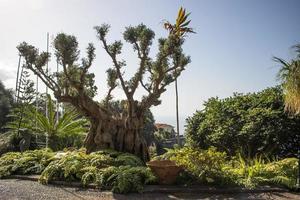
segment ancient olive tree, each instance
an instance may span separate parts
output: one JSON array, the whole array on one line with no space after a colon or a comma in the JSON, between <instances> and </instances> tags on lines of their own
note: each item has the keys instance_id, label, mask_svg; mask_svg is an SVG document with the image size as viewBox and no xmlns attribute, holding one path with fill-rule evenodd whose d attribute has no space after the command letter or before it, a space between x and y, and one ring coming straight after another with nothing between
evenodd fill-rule
<instances>
[{"instance_id":1,"label":"ancient olive tree","mask_svg":"<svg viewBox=\"0 0 300 200\"><path fill-rule=\"evenodd\" d=\"M97 87L94 84L94 74L89 72L89 70L95 58L95 49L94 45L90 43L87 48L87 56L79 62L79 54L78 43L76 37L62 33L58 34L55 38L53 43L56 58L63 69L61 72L51 74L47 72L45 66L51 55L45 52L39 53L37 48L24 42L17 47L21 56L25 58L27 68L34 72L52 91L58 101L72 104L76 108L90 120L91 127L84 143L88 153L99 149L110 148L118 151L129 152L141 157L145 161L149 159L147 145L141 133L144 123L144 115L151 106L156 106L161 103L160 98L161 94L166 91L166 86L173 82L181 73L190 61L190 58L183 53L182 46L184 42L184 38L182 34L173 34L171 31L166 38L162 38L158 40L158 52L155 58L149 58L149 52L155 35L153 31L142 24L135 27L127 27L123 34L124 40L132 45L134 50L137 54L139 61L138 69L131 79L125 80L124 75L125 61L119 59L122 49L122 41L117 41L110 43L106 40L110 27L106 24L95 27L96 33L101 44L105 51L111 59L113 66L107 70L107 79L108 91L104 98L100 103L92 99L96 94ZM122 111L114 109L110 102L113 101L112 91L119 86L125 93L126 99L122 101L124 109ZM143 98L138 101L134 96L139 86L145 90Z\"/></svg>"}]
</instances>

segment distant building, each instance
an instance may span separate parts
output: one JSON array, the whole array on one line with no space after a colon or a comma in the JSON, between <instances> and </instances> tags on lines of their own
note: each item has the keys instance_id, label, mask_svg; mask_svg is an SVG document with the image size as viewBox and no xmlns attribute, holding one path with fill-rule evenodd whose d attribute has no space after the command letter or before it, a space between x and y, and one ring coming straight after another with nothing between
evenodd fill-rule
<instances>
[{"instance_id":1,"label":"distant building","mask_svg":"<svg viewBox=\"0 0 300 200\"><path fill-rule=\"evenodd\" d=\"M155 126L156 127L158 131L162 130L167 132L170 133L170 134L175 136L174 126L167 124L160 123L156 123Z\"/></svg>"},{"instance_id":2,"label":"distant building","mask_svg":"<svg viewBox=\"0 0 300 200\"><path fill-rule=\"evenodd\" d=\"M173 148L174 145L177 144L177 137L176 133L174 129L174 126L168 124L160 123L156 123L155 125L158 134L162 134L163 138L164 138L161 142L161 144L160 144L162 148ZM185 137L182 135L180 135L179 140L180 140L180 144L183 145L185 144ZM169 133L170 134L165 134L165 133Z\"/></svg>"}]
</instances>

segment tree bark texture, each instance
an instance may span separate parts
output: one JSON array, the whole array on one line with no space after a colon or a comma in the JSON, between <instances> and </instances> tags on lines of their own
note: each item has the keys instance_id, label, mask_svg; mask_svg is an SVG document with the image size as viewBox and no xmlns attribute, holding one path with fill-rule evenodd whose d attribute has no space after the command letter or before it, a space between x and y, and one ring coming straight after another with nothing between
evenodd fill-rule
<instances>
[{"instance_id":1,"label":"tree bark texture","mask_svg":"<svg viewBox=\"0 0 300 200\"><path fill-rule=\"evenodd\" d=\"M97 104L97 103L87 96L81 96L81 98L64 97L57 95L56 97L59 101L68 102L74 106L90 120L90 129L88 134L84 141L84 145L87 149L87 153L90 153L94 151L106 149L112 149L118 151L131 153L141 158L145 162L149 160L149 156L147 144L144 138L142 133L144 122L143 116L137 114L132 106L128 106L133 114L129 115L128 114L120 115L120 113L111 113L109 109L105 109Z\"/></svg>"},{"instance_id":2,"label":"tree bark texture","mask_svg":"<svg viewBox=\"0 0 300 200\"><path fill-rule=\"evenodd\" d=\"M142 135L142 128L136 124L139 122L133 123L135 122L128 122L128 120L120 120L118 121L112 120L92 119L91 124L90 130L85 140L84 144L87 150L87 153L103 149L113 149L117 151L126 152L134 154L139 157L144 161L148 161L149 157L147 145L145 140Z\"/></svg>"}]
</instances>

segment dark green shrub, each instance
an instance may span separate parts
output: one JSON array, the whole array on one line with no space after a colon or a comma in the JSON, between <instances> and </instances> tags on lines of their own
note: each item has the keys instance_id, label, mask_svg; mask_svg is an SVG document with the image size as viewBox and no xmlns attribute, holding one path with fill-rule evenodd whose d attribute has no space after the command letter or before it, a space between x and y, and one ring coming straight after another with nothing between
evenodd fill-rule
<instances>
[{"instance_id":1,"label":"dark green shrub","mask_svg":"<svg viewBox=\"0 0 300 200\"><path fill-rule=\"evenodd\" d=\"M186 130L187 140L190 145L197 148L206 149L212 146L216 147L219 151L223 151L232 156L239 152L248 157L254 157L258 154L267 154L270 156L278 156L282 158L287 157L297 157L297 153L300 142L300 117L289 116L284 110L284 105L282 89L278 87L269 88L257 93L241 94L235 94L231 97L223 99L215 98L210 98L204 105L204 109L196 112L193 116L187 119L187 126Z\"/></svg>"}]
</instances>

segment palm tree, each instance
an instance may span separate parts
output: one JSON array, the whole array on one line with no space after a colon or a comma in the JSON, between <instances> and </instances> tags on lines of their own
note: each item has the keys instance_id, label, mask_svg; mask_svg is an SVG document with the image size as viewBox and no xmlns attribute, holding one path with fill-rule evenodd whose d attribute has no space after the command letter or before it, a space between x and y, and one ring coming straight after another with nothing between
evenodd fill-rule
<instances>
[{"instance_id":1,"label":"palm tree","mask_svg":"<svg viewBox=\"0 0 300 200\"><path fill-rule=\"evenodd\" d=\"M188 27L188 26L191 21L192 20L188 20L188 15L189 17L190 13L186 13L186 10L181 7L179 10L177 17L176 22L174 25L167 21L164 24L165 29L167 29L168 30L170 34L177 36L180 38L185 37L186 33L195 33L192 28ZM180 147L180 141L179 124L179 120L178 101L178 91L177 76L175 76L175 86L176 106L176 115L177 135L177 142ZM175 74L177 73L175 69Z\"/></svg>"},{"instance_id":2,"label":"palm tree","mask_svg":"<svg viewBox=\"0 0 300 200\"><path fill-rule=\"evenodd\" d=\"M280 70L278 74L279 79L281 80L284 93L285 108L287 112L290 112L291 114L298 115L300 114L300 44L296 44L298 45L293 46L297 55L296 55L295 59L293 59L289 62L277 57L274 57L274 60L282 65ZM300 188L300 149L299 147L298 154L298 174L297 185L298 191Z\"/></svg>"},{"instance_id":3,"label":"palm tree","mask_svg":"<svg viewBox=\"0 0 300 200\"><path fill-rule=\"evenodd\" d=\"M47 107L48 111L47 115L42 111L37 110L32 106L25 108L24 115L25 121L21 125L21 129L25 129L32 133L39 135L47 135L46 142L46 146L48 146L48 137L49 139L50 147L55 146L55 142L59 141L51 141L55 138L63 136L70 137L77 135L82 135L86 134L88 129L88 125L87 120L81 117L78 112L73 109L69 109L61 116L57 120L57 116L55 112L55 107L51 98L50 95L47 95ZM11 132L16 129L17 125L15 121L12 121L8 126Z\"/></svg>"},{"instance_id":4,"label":"palm tree","mask_svg":"<svg viewBox=\"0 0 300 200\"><path fill-rule=\"evenodd\" d=\"M297 59L293 59L289 62L284 60L277 57L274 58L275 61L279 62L282 66L278 74L279 79L281 80L284 91L285 105L287 107L285 107L287 111L296 114L300 114L300 44L293 47L295 48L298 54L296 58Z\"/></svg>"},{"instance_id":5,"label":"palm tree","mask_svg":"<svg viewBox=\"0 0 300 200\"><path fill-rule=\"evenodd\" d=\"M87 133L87 120L81 117L76 110L72 109L67 110L62 116L57 119L57 116L55 112L55 107L51 98L50 95L47 95L47 116L42 112L34 110L29 110L29 112L26 112L27 117L32 119L36 119L35 123L31 125L33 127L33 131L38 134L45 134L51 140L53 138L57 136L69 136ZM48 138L47 138L46 142L46 146L48 146ZM52 142L54 141L49 141Z\"/></svg>"}]
</instances>

